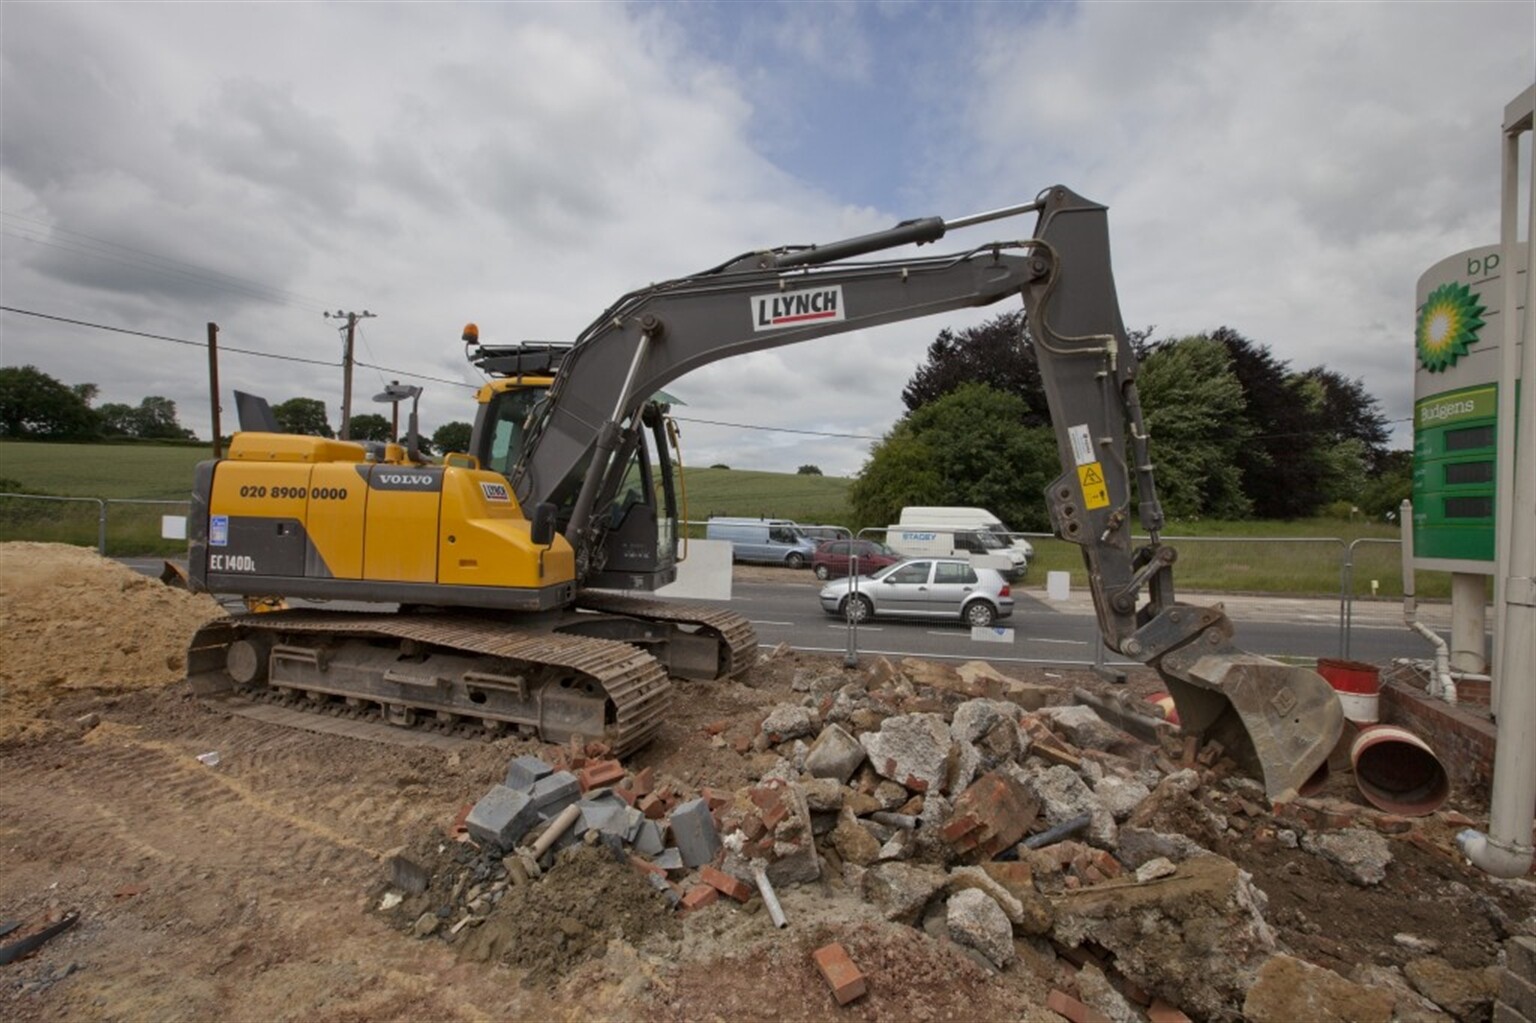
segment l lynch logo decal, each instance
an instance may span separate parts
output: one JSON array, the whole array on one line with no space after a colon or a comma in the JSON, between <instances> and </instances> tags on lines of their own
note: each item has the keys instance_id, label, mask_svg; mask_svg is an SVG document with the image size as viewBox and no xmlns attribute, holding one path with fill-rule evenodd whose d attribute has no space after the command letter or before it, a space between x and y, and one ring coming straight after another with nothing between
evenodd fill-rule
<instances>
[{"instance_id":1,"label":"l lynch logo decal","mask_svg":"<svg viewBox=\"0 0 1536 1023\"><path fill-rule=\"evenodd\" d=\"M754 331L780 329L809 323L842 321L846 319L841 285L785 292L751 297Z\"/></svg>"},{"instance_id":2,"label":"l lynch logo decal","mask_svg":"<svg viewBox=\"0 0 1536 1023\"><path fill-rule=\"evenodd\" d=\"M481 482L480 485L485 499L489 502L508 503L510 498L507 486L501 483Z\"/></svg>"}]
</instances>

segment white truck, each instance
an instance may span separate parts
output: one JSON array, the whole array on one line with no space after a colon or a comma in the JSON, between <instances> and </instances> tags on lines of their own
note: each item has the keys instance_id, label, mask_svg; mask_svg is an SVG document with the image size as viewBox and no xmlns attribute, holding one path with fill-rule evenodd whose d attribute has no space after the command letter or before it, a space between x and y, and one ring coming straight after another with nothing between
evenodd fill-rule
<instances>
[{"instance_id":1,"label":"white truck","mask_svg":"<svg viewBox=\"0 0 1536 1023\"><path fill-rule=\"evenodd\" d=\"M1010 536L1012 532L997 516L986 509L974 507L942 506L909 506L902 509L899 519L901 526L924 526L968 530L984 530L995 534L1006 545L1011 546L1022 554L1026 563L1033 558L1033 547L1026 538Z\"/></svg>"},{"instance_id":2,"label":"white truck","mask_svg":"<svg viewBox=\"0 0 1536 1023\"><path fill-rule=\"evenodd\" d=\"M948 526L894 524L887 527L886 545L905 557L934 557L969 556L974 564L998 570L1010 582L1017 582L1025 575L1028 565L1025 555L989 530Z\"/></svg>"}]
</instances>

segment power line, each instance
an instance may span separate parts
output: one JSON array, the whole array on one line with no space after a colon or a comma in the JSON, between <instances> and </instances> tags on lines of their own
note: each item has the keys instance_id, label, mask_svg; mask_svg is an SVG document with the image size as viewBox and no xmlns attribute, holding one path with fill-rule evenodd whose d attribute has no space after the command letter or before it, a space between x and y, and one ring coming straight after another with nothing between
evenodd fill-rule
<instances>
[{"instance_id":1,"label":"power line","mask_svg":"<svg viewBox=\"0 0 1536 1023\"><path fill-rule=\"evenodd\" d=\"M882 438L868 435L819 431L745 424L699 419L689 417L673 416L677 421L769 432L781 432L826 437L877 441Z\"/></svg>"},{"instance_id":2,"label":"power line","mask_svg":"<svg viewBox=\"0 0 1536 1023\"><path fill-rule=\"evenodd\" d=\"M173 337L59 316L8 306L0 306L0 311L8 312L110 332L202 348L206 348L206 342ZM245 349L221 346L220 350L264 358L322 366L335 367L340 363Z\"/></svg>"},{"instance_id":3,"label":"power line","mask_svg":"<svg viewBox=\"0 0 1536 1023\"><path fill-rule=\"evenodd\" d=\"M13 222L2 227L5 233L17 238L79 256L87 256L134 267L173 278L204 284L275 304L320 309L318 300L301 294L150 252L5 211L0 210L0 217Z\"/></svg>"},{"instance_id":4,"label":"power line","mask_svg":"<svg viewBox=\"0 0 1536 1023\"><path fill-rule=\"evenodd\" d=\"M425 380L452 386L461 387L471 390L479 390L477 385L467 384L460 380L452 380L363 362L358 360L355 365L359 367L375 369L381 372L421 380Z\"/></svg>"}]
</instances>

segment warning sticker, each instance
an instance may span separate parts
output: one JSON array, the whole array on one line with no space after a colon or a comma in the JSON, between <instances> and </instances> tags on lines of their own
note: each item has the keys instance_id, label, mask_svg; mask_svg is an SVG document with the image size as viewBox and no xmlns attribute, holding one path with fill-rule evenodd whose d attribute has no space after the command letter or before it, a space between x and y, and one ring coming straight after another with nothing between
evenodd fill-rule
<instances>
[{"instance_id":1,"label":"warning sticker","mask_svg":"<svg viewBox=\"0 0 1536 1023\"><path fill-rule=\"evenodd\" d=\"M1101 464L1095 461L1085 465L1079 465L1077 470L1083 495L1085 508L1090 510L1105 507L1110 503Z\"/></svg>"},{"instance_id":2,"label":"warning sticker","mask_svg":"<svg viewBox=\"0 0 1536 1023\"><path fill-rule=\"evenodd\" d=\"M1088 426L1083 424L1068 427L1069 436L1076 464L1080 467L1097 461L1092 445L1090 432Z\"/></svg>"}]
</instances>

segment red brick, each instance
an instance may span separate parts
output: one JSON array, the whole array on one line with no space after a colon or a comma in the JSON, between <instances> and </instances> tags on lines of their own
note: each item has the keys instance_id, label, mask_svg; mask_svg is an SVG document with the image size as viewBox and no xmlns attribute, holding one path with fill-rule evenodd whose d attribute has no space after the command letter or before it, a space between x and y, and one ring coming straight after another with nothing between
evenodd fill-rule
<instances>
[{"instance_id":1,"label":"red brick","mask_svg":"<svg viewBox=\"0 0 1536 1023\"><path fill-rule=\"evenodd\" d=\"M633 789L621 783L614 787L613 792L620 798L624 800L627 805L634 806L638 799Z\"/></svg>"},{"instance_id":2,"label":"red brick","mask_svg":"<svg viewBox=\"0 0 1536 1023\"><path fill-rule=\"evenodd\" d=\"M744 755L750 751L752 744L752 737L743 735L736 735L730 742L731 747L736 753Z\"/></svg>"},{"instance_id":3,"label":"red brick","mask_svg":"<svg viewBox=\"0 0 1536 1023\"><path fill-rule=\"evenodd\" d=\"M967 814L955 817L942 827L940 834L945 841L953 843L980 827L981 823L975 816Z\"/></svg>"},{"instance_id":4,"label":"red brick","mask_svg":"<svg viewBox=\"0 0 1536 1023\"><path fill-rule=\"evenodd\" d=\"M714 811L730 805L732 799L730 795L714 788L704 787L700 792L710 810Z\"/></svg>"},{"instance_id":5,"label":"red brick","mask_svg":"<svg viewBox=\"0 0 1536 1023\"><path fill-rule=\"evenodd\" d=\"M1123 873L1123 869L1117 860L1108 851L1096 850L1092 855L1093 865L1107 878L1117 878Z\"/></svg>"},{"instance_id":6,"label":"red brick","mask_svg":"<svg viewBox=\"0 0 1536 1023\"><path fill-rule=\"evenodd\" d=\"M658 820L664 817L667 811L665 804L658 796L652 794L641 798L637 804L637 808L642 812L647 819Z\"/></svg>"},{"instance_id":7,"label":"red brick","mask_svg":"<svg viewBox=\"0 0 1536 1023\"><path fill-rule=\"evenodd\" d=\"M449 830L450 837L458 838L462 836L467 839L468 833L466 823L467 818L473 809L473 804L465 804L457 813Z\"/></svg>"},{"instance_id":8,"label":"red brick","mask_svg":"<svg viewBox=\"0 0 1536 1023\"><path fill-rule=\"evenodd\" d=\"M765 833L766 827L761 818L755 814L749 814L740 821L740 830L749 842L758 840Z\"/></svg>"},{"instance_id":9,"label":"red brick","mask_svg":"<svg viewBox=\"0 0 1536 1023\"><path fill-rule=\"evenodd\" d=\"M782 804L782 796L779 789L772 786L753 786L748 792L749 799L763 811L770 811Z\"/></svg>"},{"instance_id":10,"label":"red brick","mask_svg":"<svg viewBox=\"0 0 1536 1023\"><path fill-rule=\"evenodd\" d=\"M719 893L713 888L703 884L692 887L682 899L682 909L689 911L704 908L714 903L718 898Z\"/></svg>"},{"instance_id":11,"label":"red brick","mask_svg":"<svg viewBox=\"0 0 1536 1023\"><path fill-rule=\"evenodd\" d=\"M763 814L763 822L767 830L771 832L788 816L789 808L784 803L780 803Z\"/></svg>"},{"instance_id":12,"label":"red brick","mask_svg":"<svg viewBox=\"0 0 1536 1023\"><path fill-rule=\"evenodd\" d=\"M700 881L739 902L747 902L751 897L755 889L739 879L713 867L706 865L700 869Z\"/></svg>"},{"instance_id":13,"label":"red brick","mask_svg":"<svg viewBox=\"0 0 1536 1023\"><path fill-rule=\"evenodd\" d=\"M1190 1017L1160 998L1154 998L1146 1012L1150 1023L1191 1023Z\"/></svg>"},{"instance_id":14,"label":"red brick","mask_svg":"<svg viewBox=\"0 0 1536 1023\"><path fill-rule=\"evenodd\" d=\"M1047 1008L1073 1023L1110 1023L1107 1017L1058 989L1053 989L1047 997Z\"/></svg>"},{"instance_id":15,"label":"red brick","mask_svg":"<svg viewBox=\"0 0 1536 1023\"><path fill-rule=\"evenodd\" d=\"M600 741L594 740L586 744L584 751L587 756L593 758L602 758L609 757L612 752L612 748L610 744Z\"/></svg>"},{"instance_id":16,"label":"red brick","mask_svg":"<svg viewBox=\"0 0 1536 1023\"><path fill-rule=\"evenodd\" d=\"M642 797L650 794L654 789L654 767L647 767L634 775L631 781L631 786L637 797Z\"/></svg>"},{"instance_id":17,"label":"red brick","mask_svg":"<svg viewBox=\"0 0 1536 1023\"><path fill-rule=\"evenodd\" d=\"M834 943L813 951L813 958L819 970L831 989L839 1005L845 1005L865 994L867 989L866 979L840 943Z\"/></svg>"},{"instance_id":18,"label":"red brick","mask_svg":"<svg viewBox=\"0 0 1536 1023\"><path fill-rule=\"evenodd\" d=\"M717 735L725 731L730 727L731 723L730 719L722 719L708 723L705 727L706 733L710 735Z\"/></svg>"},{"instance_id":19,"label":"red brick","mask_svg":"<svg viewBox=\"0 0 1536 1023\"><path fill-rule=\"evenodd\" d=\"M611 785L625 776L625 771L621 763L615 760L599 760L582 769L578 776L581 789L585 792L601 787Z\"/></svg>"}]
</instances>

